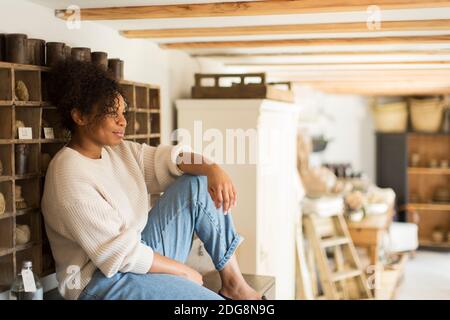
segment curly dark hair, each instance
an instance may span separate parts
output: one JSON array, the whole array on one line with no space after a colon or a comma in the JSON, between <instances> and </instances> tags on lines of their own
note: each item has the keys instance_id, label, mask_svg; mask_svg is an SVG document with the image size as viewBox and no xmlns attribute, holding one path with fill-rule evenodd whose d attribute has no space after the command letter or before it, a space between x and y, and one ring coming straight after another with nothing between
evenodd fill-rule
<instances>
[{"instance_id":1,"label":"curly dark hair","mask_svg":"<svg viewBox=\"0 0 450 320\"><path fill-rule=\"evenodd\" d=\"M98 121L109 115L114 115L117 111L117 101L120 94L125 100L125 97L118 83L108 75L108 73L93 63L70 60L63 61L52 67L48 78L47 87L48 97L51 104L56 106L61 120L61 128L69 130L72 134L76 127L71 115L71 111L75 108L79 110L83 115L95 115L93 119L93 123Z\"/></svg>"}]
</instances>

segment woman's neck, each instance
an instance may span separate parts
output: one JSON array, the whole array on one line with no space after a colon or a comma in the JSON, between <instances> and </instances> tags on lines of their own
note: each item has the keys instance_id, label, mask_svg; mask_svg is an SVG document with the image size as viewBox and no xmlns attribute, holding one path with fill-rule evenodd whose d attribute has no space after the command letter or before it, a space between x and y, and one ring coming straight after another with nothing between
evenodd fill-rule
<instances>
[{"instance_id":1,"label":"woman's neck","mask_svg":"<svg viewBox=\"0 0 450 320\"><path fill-rule=\"evenodd\" d=\"M101 146L90 140L86 138L81 138L78 133L74 133L71 138L67 145L67 147L69 147L77 151L83 155L92 159L100 159L101 157L102 146Z\"/></svg>"}]
</instances>

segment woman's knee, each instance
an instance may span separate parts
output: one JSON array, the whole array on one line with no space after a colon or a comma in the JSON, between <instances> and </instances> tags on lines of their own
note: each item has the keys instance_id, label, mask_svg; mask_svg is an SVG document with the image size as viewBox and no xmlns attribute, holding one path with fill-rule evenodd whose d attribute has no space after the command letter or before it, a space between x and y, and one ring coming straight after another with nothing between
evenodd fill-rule
<instances>
[{"instance_id":1,"label":"woman's knee","mask_svg":"<svg viewBox=\"0 0 450 320\"><path fill-rule=\"evenodd\" d=\"M207 191L207 180L206 176L201 176L184 174L183 176L179 177L177 182L180 184L182 189L187 190L187 189L191 190L194 195L197 194L201 194Z\"/></svg>"}]
</instances>

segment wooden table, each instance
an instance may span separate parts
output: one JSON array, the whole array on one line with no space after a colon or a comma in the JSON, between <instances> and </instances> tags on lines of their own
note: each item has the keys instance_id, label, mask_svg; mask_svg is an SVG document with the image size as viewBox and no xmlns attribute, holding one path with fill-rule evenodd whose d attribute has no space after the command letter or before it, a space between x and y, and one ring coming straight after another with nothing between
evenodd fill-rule
<instances>
[{"instance_id":1,"label":"wooden table","mask_svg":"<svg viewBox=\"0 0 450 320\"><path fill-rule=\"evenodd\" d=\"M348 222L349 231L355 246L365 247L368 249L370 264L375 266L379 264L378 255L379 249L382 243L383 236L391 224L394 212L393 208L390 208L386 214L366 216L361 222Z\"/></svg>"}]
</instances>

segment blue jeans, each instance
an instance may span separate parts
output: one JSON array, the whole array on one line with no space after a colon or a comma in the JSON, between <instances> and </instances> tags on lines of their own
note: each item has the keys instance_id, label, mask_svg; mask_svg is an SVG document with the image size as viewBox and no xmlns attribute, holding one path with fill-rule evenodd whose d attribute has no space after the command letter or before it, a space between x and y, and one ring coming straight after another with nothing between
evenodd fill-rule
<instances>
[{"instance_id":1,"label":"blue jeans","mask_svg":"<svg viewBox=\"0 0 450 320\"><path fill-rule=\"evenodd\" d=\"M222 209L217 210L207 189L207 180L205 176L199 176L183 175L169 186L161 198L150 211L148 222L142 233L142 242L151 247L155 252L183 263L187 260L192 244L194 231L203 242L214 263L216 269L220 271L225 265L234 252L240 242L240 237L235 231L231 215L224 215ZM154 273L143 274L127 273L118 273L110 278L105 277L98 268L92 278L79 297L80 300L97 299L113 300L117 299L146 300L218 300L222 299L219 295L183 277L168 274Z\"/></svg>"}]
</instances>

